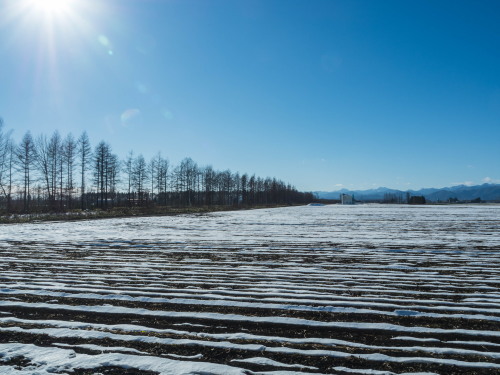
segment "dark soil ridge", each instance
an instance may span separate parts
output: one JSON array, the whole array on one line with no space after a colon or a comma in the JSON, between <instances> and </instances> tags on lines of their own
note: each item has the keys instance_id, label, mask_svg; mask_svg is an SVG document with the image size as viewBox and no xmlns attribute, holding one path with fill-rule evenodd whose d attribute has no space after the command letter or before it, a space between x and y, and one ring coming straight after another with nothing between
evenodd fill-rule
<instances>
[{"instance_id":1,"label":"dark soil ridge","mask_svg":"<svg viewBox=\"0 0 500 375\"><path fill-rule=\"evenodd\" d=\"M402 336L410 336L418 338L434 338L444 341L460 340L465 341L478 340L470 335L455 333L396 332L391 330L379 330L355 329L348 327L320 327L245 321L219 320L206 319L202 318L149 316L130 314L117 314L99 313L59 309L55 310L39 308L13 307L2 307L3 311L10 311L15 317L32 320L55 320L112 325L121 324L130 324L158 329L171 329L183 331L190 331L214 334L221 333L227 333L246 332L254 335L287 337L294 338L329 338L382 346L404 346L397 340L389 340L393 337ZM479 340L500 344L500 338L492 336L481 336ZM178 326L179 323L201 324L206 327L188 326ZM425 346L425 342L414 342L409 346ZM443 343L427 343L433 346L445 344ZM463 347L471 349L469 344ZM468 329L470 327L457 327ZM222 324L223 328L217 328Z\"/></svg>"},{"instance_id":2,"label":"dark soil ridge","mask_svg":"<svg viewBox=\"0 0 500 375\"><path fill-rule=\"evenodd\" d=\"M458 314L456 318L442 317L398 316L376 314L348 313L321 311L305 311L297 310L239 307L220 305L210 305L163 303L148 303L129 301L70 298L57 297L58 303L71 306L102 306L107 303L113 306L137 309L145 309L153 312L148 318L153 319L181 319L174 317L164 317L155 315L153 311L206 313L233 314L244 316L261 317L282 317L302 319L323 322L343 322L384 323L406 326L421 326L429 328L456 329L483 330L498 331L499 322L482 320L460 318ZM35 303L46 303L55 299L55 297L49 296L23 295L22 302ZM126 315L135 316L142 315L131 311ZM58 310L65 310L64 306L57 306ZM36 309L51 309L45 306ZM203 319L203 318L192 317L189 319ZM222 321L226 321L222 316ZM114 315L117 313L108 313Z\"/></svg>"},{"instance_id":3,"label":"dark soil ridge","mask_svg":"<svg viewBox=\"0 0 500 375\"><path fill-rule=\"evenodd\" d=\"M417 342L410 340L390 340L390 337L385 337L385 341L380 335L372 334L368 332L358 332L358 337L362 336L367 345L378 346L381 348L365 348L351 345L347 342L344 344L333 344L331 345L319 343L300 343L286 342L286 346L290 348L304 350L322 350L335 351L339 350L347 353L356 354L365 354L380 353L396 357L406 357L411 356L411 351L404 350L405 347L440 348L440 347L458 349L465 349L477 351L477 347L470 348L468 345L450 345L442 341L443 346L436 345L436 342L431 343L427 342ZM173 339L187 339L205 342L215 342L220 341L210 337L196 335L202 332L191 332L188 334L164 333L144 331L129 331L115 330L111 329L99 329L100 332L106 332L121 335L127 335L132 334L140 337L144 336ZM496 361L487 355L473 354L447 354L446 358L443 354L429 352L422 349L420 352L427 358L445 358L462 360L467 357L469 362L474 361ZM266 334L261 333L262 336L268 336L269 340L256 338L254 339L225 339L222 341L229 341L238 344L247 344L264 345L270 348L283 346L284 342L274 341L267 331ZM13 323L9 324L3 324L2 327L19 327L23 329L42 329L48 327L42 324L28 324L24 323L18 324ZM134 341L124 341L116 340L116 345L116 346L133 345ZM346 341L352 342L354 344L362 344L351 335ZM101 341L98 339L85 339L75 337L75 340L92 341ZM331 334L336 334L332 338L339 340L339 332L332 331ZM307 330L303 330L304 337L300 336L298 338L312 337L306 334ZM293 331L292 327L286 327L288 335ZM28 335L39 336L39 334L27 332L22 333ZM483 352L486 353L490 352L483 347ZM235 332L242 332L240 327L234 327L240 329ZM285 339L290 336L280 336ZM109 337L109 340L115 341Z\"/></svg>"},{"instance_id":4,"label":"dark soil ridge","mask_svg":"<svg viewBox=\"0 0 500 375\"><path fill-rule=\"evenodd\" d=\"M56 293L79 294L91 293L106 296L121 296L169 299L191 299L201 301L219 301L260 303L264 305L277 304L293 306L309 306L320 309L324 307L349 307L390 312L394 311L395 307L387 306L369 306L370 303L381 304L399 305L398 309L409 307L413 310L425 313L458 314L486 314L479 311L455 310L432 310L433 307L441 306L455 308L461 308L459 295L447 295L449 300L438 300L421 303L410 299L394 301L386 297L382 298L377 298L373 296L359 299L353 298L362 295L351 290L348 296L343 293L318 296L296 296L291 293L287 296L268 294L263 295L250 293L243 289L232 289L230 294L227 290L219 290L208 286L203 288L204 295L190 292L197 292L197 289L188 289L181 292L177 291L173 292L168 291L170 286L173 289L183 289L181 285L185 287L187 284L163 285L165 292L160 291L152 287L136 285L125 285L121 284L113 289L112 285L95 284L96 288L104 290L92 290L91 286L85 285L83 290L75 290L51 288L50 292ZM491 302L478 307L470 306L465 306L466 309L470 308L485 309L498 308L498 304ZM226 296L222 299L210 299L206 297L211 294ZM186 296L165 295L161 293L186 293ZM47 298L73 298L68 296L39 296ZM366 303L366 306L351 305L351 302ZM488 312L487 315L500 317L500 313ZM0 277L0 281L10 281L12 280ZM121 301L117 299L110 298L105 301ZM27 282L31 279L22 280L15 279L16 282L23 281ZM283 299L282 301L273 301L272 298ZM148 302L136 301L140 303L149 304L154 302ZM20 291L18 295L27 295ZM37 288L44 284L37 284ZM7 294L4 296L11 296L14 294ZM74 298L84 300L88 298ZM295 300L289 302L287 298ZM80 288L76 283L75 288ZM126 294L121 292L132 292ZM328 304L334 302L336 304Z\"/></svg>"},{"instance_id":5,"label":"dark soil ridge","mask_svg":"<svg viewBox=\"0 0 500 375\"><path fill-rule=\"evenodd\" d=\"M478 292L477 285L470 285L470 287L460 287L452 285L447 285L447 288L452 289L458 288L459 292L447 290L447 291L436 292L433 286L412 286L412 288L399 289L395 288L391 289L391 295L398 296L408 296L408 292L417 292L420 294L411 294L412 298L423 299L440 299L451 302L459 302L464 297ZM213 276L208 275L205 277L197 276L198 281L196 282L189 280L184 281L180 280L165 283L165 279L161 279L162 287L166 289L170 287L174 287L174 289L180 289L195 285L205 289L211 289L217 292L217 287L222 285L213 281ZM346 294L356 297L362 297L367 291L363 290L364 283L359 282L356 286L361 288L348 289L346 285L339 283L345 289L321 289L329 284L321 284L317 283L311 284L309 291L317 290L323 292L329 292L331 297L340 296L346 297ZM125 285L122 280L115 281L111 280L107 280L108 287L114 285L119 285L124 288L128 286L135 287L143 285L135 282L133 278L129 278L129 282ZM38 264L34 263L31 267L27 265L8 267L12 271L33 273L35 268ZM95 276L103 275L112 278L114 275L105 270L97 270L90 268L86 272L80 272L88 276L91 272ZM371 296L381 295L388 300L387 291L381 290L377 290L369 291ZM500 289L500 283L488 283L488 290L493 291ZM157 276L169 275L169 279L175 279L175 273L165 271ZM299 279L295 280L302 285L309 285L311 279ZM46 270L58 271L61 267L47 267ZM72 272L73 277L78 277L79 272ZM276 282L281 280L271 279L266 280L270 282ZM147 280L154 283L155 279L141 279L142 281ZM178 274L177 277L185 277L185 274ZM243 286L248 286L249 283L239 283ZM403 301L398 301L394 304L403 304ZM31 281L32 279L26 277L25 281ZM117 279L124 277L116 274ZM260 284L267 279L260 279ZM233 285L234 280L228 279ZM7 281L12 279L3 278ZM147 286L145 289L140 289L147 291ZM242 287L241 291L246 291ZM241 289L231 289L236 291ZM409 298L408 302L413 302ZM437 300L435 304L440 304ZM18 278L13 281L19 281ZM335 282L334 278L331 282ZM152 290L156 292L159 290ZM261 297L257 295L256 298Z\"/></svg>"},{"instance_id":6,"label":"dark soil ridge","mask_svg":"<svg viewBox=\"0 0 500 375\"><path fill-rule=\"evenodd\" d=\"M362 369L369 369L382 371L405 372L413 371L417 372L435 372L439 374L461 374L480 375L492 374L491 369L486 369L470 367L466 368L445 364L419 363L420 359L415 359L415 362L409 362L403 363L361 359L354 356L343 358L324 356L314 356L291 353L274 353L266 351L259 352L228 348L214 348L195 345L173 345L151 344L140 342L130 342L118 341L106 338L101 339L57 338L57 342L71 345L86 344L94 344L107 347L120 346L136 349L154 356L161 356L169 353L186 356L202 354L201 362L207 362L234 365L233 359L242 359L257 356L263 356L287 364L295 364L299 363L305 366L311 366L318 367L319 371L327 373L338 373L331 372L333 367L342 367ZM33 335L22 333L13 333L3 332L0 338L0 342L18 342L40 346L52 346L54 339L47 335ZM486 362L485 357L454 356L455 359L467 362ZM257 370L263 370L261 366L238 362L238 367ZM67 348L86 355L93 352L86 349L78 348ZM24 359L18 357L15 364L21 367L30 363ZM394 353L382 350L377 353L389 355ZM441 356L429 357L426 352L426 358L452 358ZM418 357L420 352L415 352L413 357ZM401 353L399 356L412 357ZM99 353L94 351L95 355ZM276 370L276 367L270 368Z\"/></svg>"}]
</instances>

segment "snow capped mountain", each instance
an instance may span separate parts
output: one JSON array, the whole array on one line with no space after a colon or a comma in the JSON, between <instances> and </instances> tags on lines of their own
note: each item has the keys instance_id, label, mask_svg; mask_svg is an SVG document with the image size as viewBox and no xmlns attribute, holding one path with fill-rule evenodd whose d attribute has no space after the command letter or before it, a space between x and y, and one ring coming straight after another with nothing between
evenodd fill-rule
<instances>
[{"instance_id":1,"label":"snow capped mountain","mask_svg":"<svg viewBox=\"0 0 500 375\"><path fill-rule=\"evenodd\" d=\"M354 195L357 200L382 200L386 194L397 194L397 195L409 193L412 195L418 195L423 196L430 201L445 201L451 198L456 198L459 200L472 200L478 198L484 201L500 201L500 184L491 184L485 183L485 184L473 186L459 185L451 187L439 188L426 188L418 190L409 190L405 191L383 187L366 190L352 190L344 189L336 191L326 192L319 191L315 192L320 199L338 199L341 193Z\"/></svg>"}]
</instances>

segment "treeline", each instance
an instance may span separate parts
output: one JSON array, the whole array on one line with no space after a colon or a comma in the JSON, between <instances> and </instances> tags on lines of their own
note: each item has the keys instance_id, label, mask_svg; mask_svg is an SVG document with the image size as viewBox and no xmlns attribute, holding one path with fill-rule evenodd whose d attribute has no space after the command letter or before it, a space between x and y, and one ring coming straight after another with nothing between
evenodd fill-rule
<instances>
[{"instance_id":1,"label":"treeline","mask_svg":"<svg viewBox=\"0 0 500 375\"><path fill-rule=\"evenodd\" d=\"M402 191L397 193L385 193L381 203L396 204L426 204L426 200L424 196L412 196L409 192L403 193Z\"/></svg>"},{"instance_id":2,"label":"treeline","mask_svg":"<svg viewBox=\"0 0 500 375\"><path fill-rule=\"evenodd\" d=\"M0 120L0 213L64 212L75 209L109 209L115 207L143 207L240 206L284 205L310 203L313 199L312 193L299 192L293 186L275 178L263 178L253 175L234 173L228 170L218 171L209 166L200 166L190 158L186 158L174 167L159 153L149 161L141 155L130 152L123 160L113 153L110 143L102 141L93 148L85 132L75 139L70 133L63 138L57 131L50 136L42 135L35 137L28 131L17 144L11 137L11 132L5 132Z\"/></svg>"}]
</instances>

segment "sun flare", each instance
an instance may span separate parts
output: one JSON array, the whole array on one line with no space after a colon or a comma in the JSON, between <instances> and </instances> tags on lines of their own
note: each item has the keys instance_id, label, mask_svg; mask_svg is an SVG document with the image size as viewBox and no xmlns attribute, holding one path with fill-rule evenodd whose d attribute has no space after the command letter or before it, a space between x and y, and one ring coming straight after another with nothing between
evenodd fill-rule
<instances>
[{"instance_id":1,"label":"sun flare","mask_svg":"<svg viewBox=\"0 0 500 375\"><path fill-rule=\"evenodd\" d=\"M71 9L71 5L72 1L70 0L32 0L32 5L38 10L44 12L48 14L59 14L67 12Z\"/></svg>"}]
</instances>

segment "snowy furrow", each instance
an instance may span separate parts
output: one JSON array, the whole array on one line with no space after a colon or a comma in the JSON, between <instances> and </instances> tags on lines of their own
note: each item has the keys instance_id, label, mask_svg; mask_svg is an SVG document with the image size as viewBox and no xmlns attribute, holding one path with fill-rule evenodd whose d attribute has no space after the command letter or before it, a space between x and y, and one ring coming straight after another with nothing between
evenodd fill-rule
<instances>
[{"instance_id":1,"label":"snowy furrow","mask_svg":"<svg viewBox=\"0 0 500 375\"><path fill-rule=\"evenodd\" d=\"M203 373L210 373L224 375L246 375L244 371L235 367L203 362L182 361L158 357L115 353L92 355L80 354L71 349L65 349L54 347L41 347L29 344L13 343L9 344L0 344L0 359L6 360L18 357L25 357L34 363L28 371L7 372L13 370L0 365L3 374L30 375L51 375L62 372L66 373L74 369L90 369L103 366L113 366L138 369L146 371L156 371L163 375L175 375Z\"/></svg>"},{"instance_id":2,"label":"snowy furrow","mask_svg":"<svg viewBox=\"0 0 500 375\"><path fill-rule=\"evenodd\" d=\"M286 299L290 301L308 301L320 304L325 303L345 301L363 304L376 302L378 306L385 306L400 307L400 305L392 305L396 303L408 303L431 304L435 307L445 309L449 307L454 310L458 307L489 307L494 308L498 306L499 299L491 298L466 298L457 303L440 299L394 298L367 295L362 297L337 295L333 298L333 294L310 290L297 290L273 288L273 286L262 288L228 289L223 286L235 288L236 284L231 283L223 284L214 289L200 288L176 288L168 284L143 284L137 287L128 284L124 286L113 285L106 288L103 281L94 281L94 283L82 282L78 279L73 280L65 279L57 282L46 279L36 281L32 279L29 283L19 282L20 278L13 278L16 282L0 284L0 288L20 288L43 289L71 291L90 291L102 293L124 294L148 296L208 298L242 300L240 299L274 301L282 302ZM21 278L26 282L29 278ZM166 288L170 292L163 292ZM427 308L425 304L420 308Z\"/></svg>"},{"instance_id":3,"label":"snowy furrow","mask_svg":"<svg viewBox=\"0 0 500 375\"><path fill-rule=\"evenodd\" d=\"M322 299L315 299L307 298L315 295L298 295L304 298L296 298L297 295L259 292L250 293L218 290L177 289L183 293L146 292L143 288L117 288L87 288L56 285L33 288L34 285L16 283L11 285L7 284L0 284L0 294L25 294L72 298L106 299L127 300L136 300L144 302L169 303L182 303L172 298L196 298L200 300L257 301L269 303L277 302L290 304L305 303L316 305L345 306L362 306L368 308L407 309L430 311L456 311L487 314L500 314L500 308L494 308L497 304L472 302L466 303L462 302L458 303L438 300L420 300L414 299L408 300L400 299L343 297L339 296L332 298L330 294ZM92 290L92 294L62 292L59 290L85 292ZM430 303L433 305L419 305L413 304L418 302ZM396 302L404 302L412 304L397 304ZM270 295L279 296L284 298L272 297L267 297ZM134 296L143 296L137 300ZM375 302L381 299L385 302ZM482 306L480 308L469 306ZM173 297L169 299L161 297ZM27 289L18 289L23 287Z\"/></svg>"},{"instance_id":4,"label":"snowy furrow","mask_svg":"<svg viewBox=\"0 0 500 375\"><path fill-rule=\"evenodd\" d=\"M238 341L267 342L285 344L307 344L334 347L338 346L347 347L380 350L388 350L408 352L424 352L436 354L453 354L483 356L500 360L500 352L492 352L445 347L403 346L382 346L362 344L350 341L312 337L308 338L294 338L257 335L241 332L230 334L214 334L199 332L182 331L169 329L156 329L144 326L130 325L111 325L91 323L55 321L37 321L13 318L0 318L0 323L21 323L25 325L42 325L46 327L58 327L41 329L25 328L4 328L0 327L0 331L9 332L19 332L35 334L44 334L59 338L63 337L94 338L99 339L108 338L119 341L139 341L153 343L162 343L172 345L178 345L184 340L172 339L163 339L144 337L144 333L154 333L210 339L227 341L221 346L242 349L243 346L227 344L228 341ZM445 343L484 346L500 346L500 345L488 342L465 341L443 342ZM400 336L392 339L409 341L413 340L423 342L440 342L436 339L422 339ZM195 340L188 340L188 344L204 346L220 346L211 342ZM262 351L269 350L274 351L279 350L266 348L262 345L256 347ZM125 334L109 334L117 331L123 332ZM140 333L143 335L130 335L130 333ZM121 347L120 351L126 351L126 348Z\"/></svg>"},{"instance_id":5,"label":"snowy furrow","mask_svg":"<svg viewBox=\"0 0 500 375\"><path fill-rule=\"evenodd\" d=\"M351 206L300 207L173 216L27 224L2 226L0 232L0 373L22 375L63 373L78 369L127 368L162 373L264 374L333 373L386 374L441 374L464 373L479 375L500 372L500 205L451 206L427 206L361 205Z\"/></svg>"},{"instance_id":6,"label":"snowy furrow","mask_svg":"<svg viewBox=\"0 0 500 375\"><path fill-rule=\"evenodd\" d=\"M209 275L214 278L224 280L225 277L232 276L236 278L245 278L258 276L264 274L269 281L285 281L300 278L305 282L326 284L333 279L339 282L346 281L353 281L354 276L357 283L374 283L392 285L409 286L417 282L422 286L430 286L441 285L451 287L461 287L465 284L475 285L479 283L486 285L500 283L500 277L495 277L484 275L480 278L474 277L462 278L457 275L442 277L435 275L424 277L420 275L413 275L409 274L396 276L392 276L386 272L377 271L377 276L362 275L354 270L340 276L326 271L324 275L317 275L311 269L307 276L296 269L285 269L279 273L271 270L265 269L258 271L251 272L233 271L222 272L216 271L208 271L202 268L191 271L181 272L179 268L175 267L175 270L169 273L165 270L157 275L168 275L171 277L173 273L179 277L191 277L195 275ZM124 269L113 269L114 276L142 273L144 271L130 268ZM153 273L151 270L152 267L145 264L143 268L148 268L150 277ZM105 265L99 265L103 268L94 268L94 270L106 269ZM214 268L220 269L222 265L218 265ZM294 272L294 276L290 276L290 272ZM64 268L70 268L63 263ZM32 268L34 265L28 262Z\"/></svg>"},{"instance_id":7,"label":"snowy furrow","mask_svg":"<svg viewBox=\"0 0 500 375\"><path fill-rule=\"evenodd\" d=\"M278 347L268 347L264 345L252 344L239 344L228 341L210 341L187 339L177 339L121 334L83 330L50 328L38 329L26 329L17 327L9 328L0 328L0 332L13 332L26 334L43 335L47 335L57 339L66 338L93 339L108 339L116 341L135 342L141 342L149 344L176 345L183 345L200 347L221 348L254 352L262 352L289 354L294 354L304 356L324 356L336 358L341 358L356 357L370 361L401 362L409 363L413 362L426 363L445 363L452 364L456 366L467 367L500 368L500 364L451 360L443 360L439 358L427 357L395 357L378 353L364 354L348 353L340 351L309 349L298 349L280 346ZM420 352L424 352L436 354L452 354L481 356L496 359L500 359L500 353L478 351L448 348L404 347L403 350L416 353Z\"/></svg>"},{"instance_id":8,"label":"snowy furrow","mask_svg":"<svg viewBox=\"0 0 500 375\"><path fill-rule=\"evenodd\" d=\"M260 309L283 310L308 311L315 311L335 313L360 314L369 314L393 316L402 316L425 317L444 319L465 319L493 321L500 322L500 316L496 316L479 314L484 311L477 310L478 314L449 314L421 312L414 310L405 310L383 311L374 309L378 305L360 304L356 303L355 305L362 305L373 308L336 307L331 305L323 306L299 305L267 303L259 303L223 300L209 300L178 298L133 297L128 295L105 295L94 293L75 293L55 292L24 289L25 290L4 289L0 289L0 295L20 295L24 296L29 295L57 297L58 298L67 298L116 301L125 301L147 303L155 303L189 305L220 306ZM409 306L397 306L400 308L411 307ZM493 313L498 313L498 309L494 309Z\"/></svg>"},{"instance_id":9,"label":"snowy furrow","mask_svg":"<svg viewBox=\"0 0 500 375\"><path fill-rule=\"evenodd\" d=\"M456 334L478 336L483 336L500 337L500 331L486 330L458 329L447 329L415 326L413 327L384 323L340 322L329 322L287 317L263 316L251 316L232 314L188 312L183 312L156 310L149 310L145 308L132 308L109 305L91 306L93 305L81 305L77 306L54 303L31 303L15 301L4 301L0 300L0 307L20 307L36 309L45 309L90 312L106 314L115 314L142 315L156 317L185 318L220 321L250 322L299 326L304 326L330 328L341 328L369 330L376 330L400 332L426 333L445 334Z\"/></svg>"},{"instance_id":10,"label":"snowy furrow","mask_svg":"<svg viewBox=\"0 0 500 375\"><path fill-rule=\"evenodd\" d=\"M409 293L427 295L443 295L443 292L438 291L433 284L420 283L417 278L413 283L406 284L404 288L398 289L391 288L397 285L396 283L390 283L386 286L379 282L377 286L371 285L374 281L358 278L354 273L342 280L337 280L338 284L335 288L329 287L327 283L319 284L316 279L308 283L304 279L300 279L301 285L294 284L294 279L274 281L266 278L267 282L258 281L257 284L267 284L272 283L272 287L277 287L306 290L314 287L317 291L334 292L339 290L352 289L356 289L360 291L369 291L369 289L376 291L380 288L380 292L394 294L400 294ZM92 277L98 280L106 280L110 282L122 281L129 283L134 280L148 282L146 281L154 282L159 285L158 280L181 283L189 283L194 285L212 283L228 287L247 287L255 286L256 283L244 282L236 282L237 276L232 277L231 282L224 278L218 278L209 273L204 276L184 278L179 275L175 277L163 277L154 279L141 276L139 272L130 274L125 273L118 277L114 276L104 269L102 270L94 270L94 275L90 274L81 275L82 279ZM498 291L498 287L492 286L488 287L481 284L473 283L466 287L462 286L456 286L446 283L441 286L450 289L469 289L473 286L476 289L486 289L494 291L487 294L469 293L460 293L464 298L489 297L496 297L500 298L500 293L492 293ZM238 277L242 279L252 279L259 275L254 275L251 277ZM416 287L423 290L409 290L406 288L413 288ZM106 272L106 277L97 274ZM330 277L330 283L335 280Z\"/></svg>"}]
</instances>

